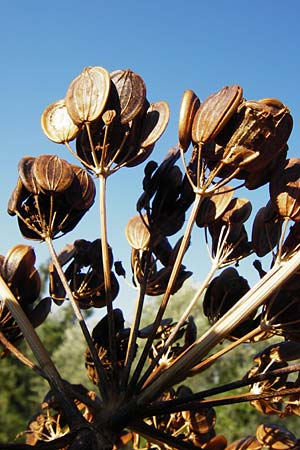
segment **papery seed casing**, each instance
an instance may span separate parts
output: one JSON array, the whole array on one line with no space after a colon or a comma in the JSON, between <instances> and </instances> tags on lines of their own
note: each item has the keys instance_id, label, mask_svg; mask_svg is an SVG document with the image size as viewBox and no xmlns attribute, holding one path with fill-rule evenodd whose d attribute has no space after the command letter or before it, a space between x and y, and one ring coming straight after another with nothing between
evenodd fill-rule
<instances>
[{"instance_id":1,"label":"papery seed casing","mask_svg":"<svg viewBox=\"0 0 300 450\"><path fill-rule=\"evenodd\" d=\"M97 119L102 114L109 95L110 87L110 76L107 70L98 66L85 68L80 75L75 78L70 85L66 93L65 102L67 110L73 122L79 126L86 122L91 122Z\"/></svg>"},{"instance_id":2,"label":"papery seed casing","mask_svg":"<svg viewBox=\"0 0 300 450\"><path fill-rule=\"evenodd\" d=\"M195 115L200 106L200 101L197 95L191 90L186 90L183 95L181 102L179 116L178 133L180 146L185 152L190 144L192 137L192 126Z\"/></svg>"},{"instance_id":3,"label":"papery seed casing","mask_svg":"<svg viewBox=\"0 0 300 450\"><path fill-rule=\"evenodd\" d=\"M49 139L56 143L63 143L71 141L76 137L80 130L80 129L72 120L67 110L65 103L65 99L61 99L49 105L43 112L41 118L41 126L43 131L48 138Z\"/></svg>"},{"instance_id":4,"label":"papery seed casing","mask_svg":"<svg viewBox=\"0 0 300 450\"><path fill-rule=\"evenodd\" d=\"M208 97L200 106L195 115L192 127L192 138L193 142L203 144L213 140L229 120L236 110L242 98L242 88L237 85L233 85L229 86L226 86L217 92Z\"/></svg>"}]
</instances>

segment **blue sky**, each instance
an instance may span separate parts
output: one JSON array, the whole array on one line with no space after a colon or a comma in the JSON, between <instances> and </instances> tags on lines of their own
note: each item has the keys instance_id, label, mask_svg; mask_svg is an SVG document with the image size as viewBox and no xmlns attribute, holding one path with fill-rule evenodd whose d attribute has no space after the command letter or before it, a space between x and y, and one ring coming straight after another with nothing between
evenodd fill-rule
<instances>
[{"instance_id":1,"label":"blue sky","mask_svg":"<svg viewBox=\"0 0 300 450\"><path fill-rule=\"evenodd\" d=\"M205 1L197 0L185 1L153 0L149 2L138 0L114 1L58 1L44 2L28 0L1 1L0 52L0 132L1 140L0 163L1 181L0 214L1 240L0 253L5 254L13 244L23 242L15 220L6 214L7 201L16 182L18 161L25 155L37 156L42 153L55 153L73 162L71 155L62 147L48 141L41 131L40 115L48 104L64 96L69 84L85 66L98 65L113 70L128 67L140 74L146 82L149 101L167 100L171 110L169 128L158 143L152 157L160 161L168 149L177 143L177 126L179 106L183 91L189 88L194 90L202 100L225 85L234 83L242 85L246 99L277 97L290 107L294 120L294 127L290 142L290 156L299 156L300 81L300 36L299 32L300 4L298 0ZM135 201L139 193L143 167L126 169L112 177L109 184L110 220L110 241L115 251L115 257L128 265L129 253L123 230L128 220L135 212ZM78 238L95 239L98 235L98 223L97 208L95 207L75 231L56 244L58 250L63 243ZM194 267L197 277L203 277L203 250L195 237L196 252L188 260ZM37 244L38 264L46 258L46 250ZM254 202L264 197L263 191L254 194Z\"/></svg>"}]
</instances>

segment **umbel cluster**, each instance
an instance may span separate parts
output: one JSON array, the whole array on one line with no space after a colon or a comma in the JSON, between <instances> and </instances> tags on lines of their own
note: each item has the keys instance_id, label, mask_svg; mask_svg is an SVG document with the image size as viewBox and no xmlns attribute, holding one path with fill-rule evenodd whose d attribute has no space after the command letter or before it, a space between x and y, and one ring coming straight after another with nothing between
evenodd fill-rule
<instances>
[{"instance_id":1,"label":"umbel cluster","mask_svg":"<svg viewBox=\"0 0 300 450\"><path fill-rule=\"evenodd\" d=\"M155 144L167 127L170 113L166 101L149 102L144 79L129 69L110 72L101 67L87 67L69 85L65 97L49 105L41 116L42 129L50 140L67 148L76 164L54 155L26 156L19 161L17 183L8 202L8 214L16 217L21 234L27 239L43 242L48 246L51 259L49 266L49 295L41 300L41 281L32 245L18 244L0 259L0 340L3 357L15 357L48 381L50 389L36 414L27 420L26 443L1 444L0 449L102 449L132 448L137 449L283 450L300 448L300 438L282 426L270 424L272 417L300 416L299 360L300 356L300 252L300 158L288 158L288 140L294 123L288 107L274 97L248 101L239 85L226 86L203 101L191 90L183 92L178 123L178 143L170 149L161 163L146 161L152 154ZM144 163L142 191L137 199L135 215L124 228L131 249L129 281L133 284L133 300L136 304L133 322L127 326L122 310L117 305L121 282L126 275L122 262L114 260L114 250L109 244L109 225L106 210L117 205L107 204L106 188L112 174L120 170L131 170ZM47 320L52 302L58 305L70 303L86 344L86 353L82 357L89 379L96 385L93 391L62 378L34 329ZM252 345L273 337L272 343L255 356L253 367L245 371L243 379L193 392L189 386L189 377L200 374L240 344ZM189 250L193 228L202 232L212 265L203 282L193 295L181 317L170 318L164 315L169 301L180 301L179 291L192 273L184 264L184 257ZM246 402L261 414L262 423L247 436L233 442L227 442L226 431L216 433L217 406ZM99 194L99 238L79 239L57 251L52 241L71 232L94 204ZM263 188L269 191L269 201L255 211L247 198L235 196L241 188L251 196L253 190ZM253 287L239 272L238 262L252 255L259 280ZM141 326L146 296L161 298L153 323ZM90 332L82 310L104 307L105 314ZM208 320L209 328L202 334L197 330L196 317L201 309ZM27 358L17 346L23 338L27 341L36 359L36 363ZM193 241L199 248L199 260L207 250ZM238 387L243 393L234 394Z\"/></svg>"}]
</instances>

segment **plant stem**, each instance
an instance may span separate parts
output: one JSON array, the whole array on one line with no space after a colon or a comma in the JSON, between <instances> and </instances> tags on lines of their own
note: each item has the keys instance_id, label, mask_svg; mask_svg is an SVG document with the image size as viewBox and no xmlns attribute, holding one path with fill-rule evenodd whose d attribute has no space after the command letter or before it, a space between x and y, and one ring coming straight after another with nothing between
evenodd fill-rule
<instances>
[{"instance_id":1,"label":"plant stem","mask_svg":"<svg viewBox=\"0 0 300 450\"><path fill-rule=\"evenodd\" d=\"M100 220L101 242L102 255L103 263L104 279L106 300L108 320L109 348L110 352L113 370L116 375L117 372L116 370L117 366L117 353L115 337L115 327L113 311L112 304L112 300L110 268L110 260L108 247L107 228L106 203L106 176L102 174L99 175L100 197Z\"/></svg>"},{"instance_id":2,"label":"plant stem","mask_svg":"<svg viewBox=\"0 0 300 450\"><path fill-rule=\"evenodd\" d=\"M156 317L153 326L151 333L146 343L134 373L132 377L131 384L132 386L136 385L143 368L158 328L159 327L164 313L173 290L184 256L189 244L192 231L200 205L202 200L202 196L200 193L196 193L195 200L193 206L185 232L179 248L177 256L169 279L168 284Z\"/></svg>"},{"instance_id":3,"label":"plant stem","mask_svg":"<svg viewBox=\"0 0 300 450\"><path fill-rule=\"evenodd\" d=\"M276 290L299 268L300 262L300 252L298 252L287 261L280 260L280 264L276 265L254 286L219 320L191 346L181 355L156 379L147 387L141 393L138 398L139 403L147 402L156 397L164 390L177 383L180 376L180 379L188 375L189 370L196 365L221 341L237 326L243 322L251 313L257 310L272 293Z\"/></svg>"},{"instance_id":4,"label":"plant stem","mask_svg":"<svg viewBox=\"0 0 300 450\"><path fill-rule=\"evenodd\" d=\"M51 238L48 237L44 239L48 246L49 250L55 269L56 269L67 296L71 304L86 341L94 362L95 366L99 379L99 389L103 399L107 399L107 379L103 367L102 367L96 350L83 316L80 309L77 304L75 300L72 292L60 264L52 242Z\"/></svg>"},{"instance_id":5,"label":"plant stem","mask_svg":"<svg viewBox=\"0 0 300 450\"><path fill-rule=\"evenodd\" d=\"M43 370L38 366L35 364L28 358L4 336L4 335L0 330L0 341L3 346L8 349L10 353L11 353L20 361L28 367L33 370L40 376L46 379L47 379L47 377Z\"/></svg>"},{"instance_id":6,"label":"plant stem","mask_svg":"<svg viewBox=\"0 0 300 450\"><path fill-rule=\"evenodd\" d=\"M80 414L72 401L67 396L64 389L64 383L57 369L28 318L27 317L17 300L2 277L0 275L0 295L5 305L9 310L15 319L34 355L47 378L49 383L54 390L68 419L70 422L70 426L76 426L81 421Z\"/></svg>"}]
</instances>

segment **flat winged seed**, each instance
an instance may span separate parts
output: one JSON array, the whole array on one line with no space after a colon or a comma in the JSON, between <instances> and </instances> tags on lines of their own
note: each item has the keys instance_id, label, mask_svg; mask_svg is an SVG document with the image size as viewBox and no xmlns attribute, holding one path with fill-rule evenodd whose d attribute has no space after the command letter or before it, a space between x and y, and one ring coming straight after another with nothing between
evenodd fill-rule
<instances>
[{"instance_id":1,"label":"flat winged seed","mask_svg":"<svg viewBox=\"0 0 300 450\"><path fill-rule=\"evenodd\" d=\"M191 90L186 90L183 94L180 107L179 118L178 130L179 142L181 148L186 151L189 146L191 142L192 136L192 126L195 115L200 106L200 101L197 95Z\"/></svg>"},{"instance_id":2,"label":"flat winged seed","mask_svg":"<svg viewBox=\"0 0 300 450\"><path fill-rule=\"evenodd\" d=\"M242 223L246 221L249 217L251 213L252 209L252 207L251 203L248 199L244 198L233 198L229 204L226 210L222 216L222 219L231 223Z\"/></svg>"},{"instance_id":3,"label":"flat winged seed","mask_svg":"<svg viewBox=\"0 0 300 450\"><path fill-rule=\"evenodd\" d=\"M123 70L116 70L110 74L111 79L115 86L117 90L119 98L121 109L120 115L121 123L124 124L129 122L140 113L143 108L146 97L146 87L144 82L142 78L137 74L133 72L129 69Z\"/></svg>"},{"instance_id":4,"label":"flat winged seed","mask_svg":"<svg viewBox=\"0 0 300 450\"><path fill-rule=\"evenodd\" d=\"M78 210L88 210L94 202L95 196L95 185L93 180L91 176L82 168L76 165L71 165L74 173L74 179L72 184L65 194L67 200L70 204L74 208Z\"/></svg>"},{"instance_id":5,"label":"flat winged seed","mask_svg":"<svg viewBox=\"0 0 300 450\"><path fill-rule=\"evenodd\" d=\"M32 170L34 162L36 158L27 156L25 157L24 157L19 161L18 168L19 175L22 182L27 191L33 194L37 194L39 191L36 181L33 175L33 171Z\"/></svg>"},{"instance_id":6,"label":"flat winged seed","mask_svg":"<svg viewBox=\"0 0 300 450\"><path fill-rule=\"evenodd\" d=\"M107 70L98 66L85 68L80 75L75 78L70 85L66 93L65 102L67 110L73 122L77 125L81 125L86 122L91 122L97 119L102 114L110 92L110 76Z\"/></svg>"},{"instance_id":7,"label":"flat winged seed","mask_svg":"<svg viewBox=\"0 0 300 450\"><path fill-rule=\"evenodd\" d=\"M234 190L229 186L225 186L227 187L222 187L215 191L213 195L204 198L200 206L198 214L196 220L197 225L200 227L204 227L209 225L219 218L224 212L230 203L234 194Z\"/></svg>"},{"instance_id":8,"label":"flat winged seed","mask_svg":"<svg viewBox=\"0 0 300 450\"><path fill-rule=\"evenodd\" d=\"M131 246L135 249L139 250L143 250L147 248L149 244L150 238L150 234L148 229L142 219L140 215L136 215L130 219L125 229L125 233L127 240ZM146 218L144 215L144 221Z\"/></svg>"},{"instance_id":9,"label":"flat winged seed","mask_svg":"<svg viewBox=\"0 0 300 450\"><path fill-rule=\"evenodd\" d=\"M66 190L71 184L73 180L74 174L71 165L66 161L62 159L55 155L41 155L35 159L33 166L33 174L39 186L43 191L58 192L62 192Z\"/></svg>"},{"instance_id":10,"label":"flat winged seed","mask_svg":"<svg viewBox=\"0 0 300 450\"><path fill-rule=\"evenodd\" d=\"M41 126L44 133L50 140L56 143L63 143L71 141L76 137L80 130L80 129L72 120L67 110L64 98L49 105L43 112L41 118Z\"/></svg>"},{"instance_id":11,"label":"flat winged seed","mask_svg":"<svg viewBox=\"0 0 300 450\"><path fill-rule=\"evenodd\" d=\"M242 99L242 89L239 85L224 86L221 90L209 96L200 106L195 115L192 127L192 141L198 143L206 143L213 140L233 115Z\"/></svg>"},{"instance_id":12,"label":"flat winged seed","mask_svg":"<svg viewBox=\"0 0 300 450\"><path fill-rule=\"evenodd\" d=\"M169 107L167 103L163 101L159 101L151 104L146 113L143 123L141 133L141 142L140 146L143 148L146 148L155 143L161 136L165 130L167 126L169 121L170 113Z\"/></svg>"}]
</instances>

